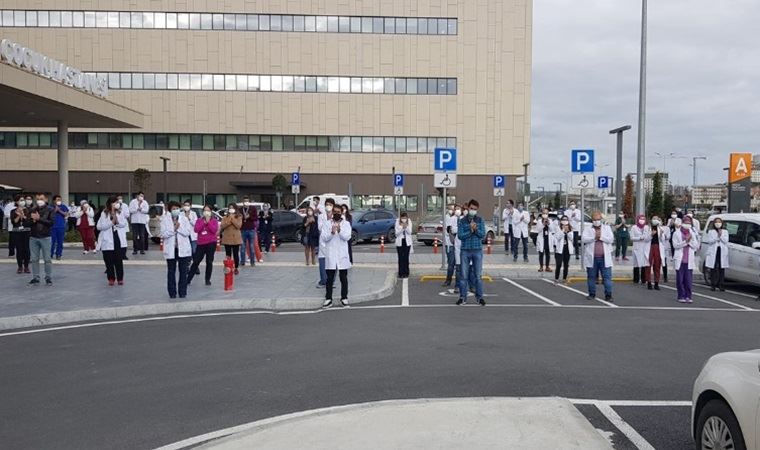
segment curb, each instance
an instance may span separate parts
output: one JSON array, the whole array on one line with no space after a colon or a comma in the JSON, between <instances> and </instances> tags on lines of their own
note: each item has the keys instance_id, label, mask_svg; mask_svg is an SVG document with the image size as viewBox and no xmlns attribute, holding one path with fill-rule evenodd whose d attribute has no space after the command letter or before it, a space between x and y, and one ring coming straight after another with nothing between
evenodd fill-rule
<instances>
[{"instance_id":1,"label":"curb","mask_svg":"<svg viewBox=\"0 0 760 450\"><path fill-rule=\"evenodd\" d=\"M293 311L316 311L320 310L323 300L319 298L269 298L271 299L227 300L211 300L129 306L35 314L0 318L0 331L42 327L83 322L104 321L178 314L191 314L230 311L268 311L274 313ZM394 272L388 271L383 286L378 290L351 298L351 304L364 303L381 299L389 296L395 291L396 277Z\"/></svg>"}]
</instances>

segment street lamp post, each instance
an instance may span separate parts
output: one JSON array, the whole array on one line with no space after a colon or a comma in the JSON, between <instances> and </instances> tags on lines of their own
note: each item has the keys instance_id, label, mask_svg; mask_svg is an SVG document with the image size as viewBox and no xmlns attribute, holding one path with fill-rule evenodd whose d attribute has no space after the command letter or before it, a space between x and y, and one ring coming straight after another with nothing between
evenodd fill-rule
<instances>
[{"instance_id":1,"label":"street lamp post","mask_svg":"<svg viewBox=\"0 0 760 450\"><path fill-rule=\"evenodd\" d=\"M655 152L655 156L662 157L663 159L662 173L665 173L666 165L666 159L671 158L673 158L676 154L672 152L665 154L666 153Z\"/></svg>"},{"instance_id":2,"label":"street lamp post","mask_svg":"<svg viewBox=\"0 0 760 450\"><path fill-rule=\"evenodd\" d=\"M538 190L539 188L542 192L542 196L538 206L541 207L546 200L545 195L545 187L541 186L537 187Z\"/></svg>"},{"instance_id":3,"label":"street lamp post","mask_svg":"<svg viewBox=\"0 0 760 450\"><path fill-rule=\"evenodd\" d=\"M696 185L697 181L697 165L696 161L699 160L707 160L708 158L704 156L694 156L696 157L692 157L693 163L692 162L693 168L693 182L692 187Z\"/></svg>"},{"instance_id":4,"label":"street lamp post","mask_svg":"<svg viewBox=\"0 0 760 450\"><path fill-rule=\"evenodd\" d=\"M560 198L560 202L561 202L561 198L563 189L563 183L561 182L555 182L553 183L556 187L557 185L559 186L559 190L558 193Z\"/></svg>"},{"instance_id":5,"label":"street lamp post","mask_svg":"<svg viewBox=\"0 0 760 450\"><path fill-rule=\"evenodd\" d=\"M626 125L609 131L610 134L615 134L617 138L616 159L616 175L615 186L616 208L616 213L619 213L622 209L622 203L623 181L622 174L623 132L631 129L631 125Z\"/></svg>"},{"instance_id":6,"label":"street lamp post","mask_svg":"<svg viewBox=\"0 0 760 450\"><path fill-rule=\"evenodd\" d=\"M163 163L163 198L164 204L168 203L167 175L168 167L168 163L171 159L167 157L159 156Z\"/></svg>"},{"instance_id":7,"label":"street lamp post","mask_svg":"<svg viewBox=\"0 0 760 450\"><path fill-rule=\"evenodd\" d=\"M524 173L523 178L524 176L524 202L527 208L527 205L530 201L530 190L528 180L528 168L530 164L531 163L524 163L523 165Z\"/></svg>"},{"instance_id":8,"label":"street lamp post","mask_svg":"<svg viewBox=\"0 0 760 450\"><path fill-rule=\"evenodd\" d=\"M645 164L645 137L646 115L646 72L647 50L647 0L642 0L641 35L640 68L639 103L638 132L637 165L636 196L636 210L637 214L645 214L645 197L643 192L643 188Z\"/></svg>"}]
</instances>

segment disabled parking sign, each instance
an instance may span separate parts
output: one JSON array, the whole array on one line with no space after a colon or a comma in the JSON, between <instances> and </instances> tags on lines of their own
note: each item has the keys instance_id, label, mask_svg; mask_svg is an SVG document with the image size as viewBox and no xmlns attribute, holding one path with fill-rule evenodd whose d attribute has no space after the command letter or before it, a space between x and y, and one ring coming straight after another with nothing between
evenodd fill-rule
<instances>
[{"instance_id":1,"label":"disabled parking sign","mask_svg":"<svg viewBox=\"0 0 760 450\"><path fill-rule=\"evenodd\" d=\"M594 149L576 149L571 151L571 171L574 173L594 173Z\"/></svg>"}]
</instances>

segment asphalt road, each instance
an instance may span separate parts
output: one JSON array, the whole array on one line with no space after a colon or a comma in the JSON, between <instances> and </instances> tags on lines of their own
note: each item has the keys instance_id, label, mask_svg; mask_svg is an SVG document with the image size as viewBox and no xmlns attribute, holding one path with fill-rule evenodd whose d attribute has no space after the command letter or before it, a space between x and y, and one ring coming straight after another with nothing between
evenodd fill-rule
<instances>
[{"instance_id":1,"label":"asphalt road","mask_svg":"<svg viewBox=\"0 0 760 450\"><path fill-rule=\"evenodd\" d=\"M690 400L692 384L704 361L715 352L760 348L757 326L760 306L749 297L724 292L714 296L734 304L698 296L692 306L676 304L673 291L647 291L632 285L616 285L617 308L583 299L581 294L538 280L518 280L528 293L500 279L486 285L489 306L452 306L456 298L438 284L409 280L408 307L402 307L405 291L400 284L393 296L372 304L299 315L241 314L135 322L15 335L0 335L0 440L5 448L153 448L212 431L276 415L336 405L387 399L489 396L561 396L573 399L679 401ZM614 410L656 448L689 449L689 407L616 406ZM577 406L597 428L610 431L617 448L634 448L592 404ZM554 307L531 291L562 305ZM708 290L695 291L712 296Z\"/></svg>"}]
</instances>

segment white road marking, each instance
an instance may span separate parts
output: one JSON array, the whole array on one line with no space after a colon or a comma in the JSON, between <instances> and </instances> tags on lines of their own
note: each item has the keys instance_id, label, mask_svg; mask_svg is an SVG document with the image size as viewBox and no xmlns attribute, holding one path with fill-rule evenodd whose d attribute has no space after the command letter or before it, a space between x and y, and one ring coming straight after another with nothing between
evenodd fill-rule
<instances>
[{"instance_id":1,"label":"white road marking","mask_svg":"<svg viewBox=\"0 0 760 450\"><path fill-rule=\"evenodd\" d=\"M725 292L731 294L748 298L755 300L757 300L757 295L754 295L736 291L734 290L730 290L726 289ZM700 283L697 283L692 286L696 286L701 288L708 289L711 287Z\"/></svg>"},{"instance_id":2,"label":"white road marking","mask_svg":"<svg viewBox=\"0 0 760 450\"><path fill-rule=\"evenodd\" d=\"M503 280L533 296L553 306L562 306L562 305L541 295L540 294L521 285L507 278L503 278Z\"/></svg>"},{"instance_id":3,"label":"white road marking","mask_svg":"<svg viewBox=\"0 0 760 450\"><path fill-rule=\"evenodd\" d=\"M588 294L571 287L561 284L555 284L560 287L579 294L587 298ZM610 307L614 307L616 308L619 306L613 303L608 302L597 297L595 297L595 300ZM554 282L547 279L543 280L550 284L555 285Z\"/></svg>"},{"instance_id":4,"label":"white road marking","mask_svg":"<svg viewBox=\"0 0 760 450\"><path fill-rule=\"evenodd\" d=\"M726 300L721 299L717 297L697 293L693 293L694 296L702 297L727 304L744 310L748 310L753 311L754 309ZM673 291L677 291L677 289L672 287L663 285L662 287Z\"/></svg>"},{"instance_id":5,"label":"white road marking","mask_svg":"<svg viewBox=\"0 0 760 450\"><path fill-rule=\"evenodd\" d=\"M634 407L638 406L643 407L692 407L692 401L673 401L665 400L667 401L653 400L609 400L587 399L568 399L572 404L593 405L597 405L601 404L611 406L616 406L625 407L630 406Z\"/></svg>"},{"instance_id":6,"label":"white road marking","mask_svg":"<svg viewBox=\"0 0 760 450\"><path fill-rule=\"evenodd\" d=\"M617 428L629 439L632 444L636 446L640 450L655 450L653 446L631 426L616 413L610 405L601 403L595 405L598 410Z\"/></svg>"},{"instance_id":7,"label":"white road marking","mask_svg":"<svg viewBox=\"0 0 760 450\"><path fill-rule=\"evenodd\" d=\"M409 291L408 280L409 279L406 278L402 279L402 301L401 306L403 307L407 307L410 305L409 300Z\"/></svg>"}]
</instances>

